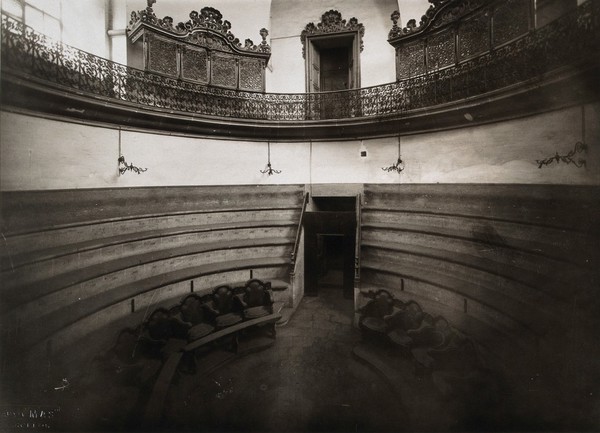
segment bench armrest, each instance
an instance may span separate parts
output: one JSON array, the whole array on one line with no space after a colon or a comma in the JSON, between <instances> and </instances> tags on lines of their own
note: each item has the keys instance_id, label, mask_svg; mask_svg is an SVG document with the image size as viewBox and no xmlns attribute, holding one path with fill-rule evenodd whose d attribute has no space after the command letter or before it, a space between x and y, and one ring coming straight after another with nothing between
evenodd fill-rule
<instances>
[{"instance_id":1,"label":"bench armrest","mask_svg":"<svg viewBox=\"0 0 600 433\"><path fill-rule=\"evenodd\" d=\"M215 309L210 304L206 303L207 304L202 304L202 308L206 310L212 317L215 317L219 315L219 312Z\"/></svg>"},{"instance_id":2,"label":"bench armrest","mask_svg":"<svg viewBox=\"0 0 600 433\"><path fill-rule=\"evenodd\" d=\"M247 303L243 301L243 294L239 294L241 295L236 295L235 297L241 305L243 309L249 308Z\"/></svg>"}]
</instances>

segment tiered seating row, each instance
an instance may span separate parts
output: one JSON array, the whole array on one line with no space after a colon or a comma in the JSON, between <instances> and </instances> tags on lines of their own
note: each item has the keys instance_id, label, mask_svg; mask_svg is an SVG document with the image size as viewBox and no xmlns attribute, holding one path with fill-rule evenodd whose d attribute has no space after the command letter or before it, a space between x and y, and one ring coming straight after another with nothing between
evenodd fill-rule
<instances>
[{"instance_id":1,"label":"tiered seating row","mask_svg":"<svg viewBox=\"0 0 600 433\"><path fill-rule=\"evenodd\" d=\"M221 353L223 347L232 347L233 353L237 355L239 345L244 344L249 349L265 348L273 344L275 335L275 322L282 317L274 308L273 295L270 282L253 279L239 285L219 285L211 293L201 296L191 293L169 308L157 308L138 327L122 329L111 349L96 358L97 370L110 373L101 380L111 382L110 386L120 386L123 381L123 371L128 371L131 380L139 381L141 386L152 387L152 392L147 400L143 418L143 424L149 427L158 425L169 386L177 371L187 374L198 373L199 362L214 348ZM248 342L256 337L267 337L268 343L260 341L253 345ZM222 357L226 361L232 357Z\"/></svg>"},{"instance_id":2,"label":"tiered seating row","mask_svg":"<svg viewBox=\"0 0 600 433\"><path fill-rule=\"evenodd\" d=\"M559 350L576 325L579 336L588 335L594 321L594 312L600 307L596 294L599 281L600 193L598 187L534 185L365 185L361 227L361 289L366 290L388 289L399 300L415 299L427 310L444 316L465 334L470 335L503 361L516 361L511 345L516 344L534 359L552 358L551 350Z\"/></svg>"},{"instance_id":3,"label":"tiered seating row","mask_svg":"<svg viewBox=\"0 0 600 433\"><path fill-rule=\"evenodd\" d=\"M17 192L2 192L4 242L1 259L3 284L0 305L5 342L11 350L9 363L20 359L34 363L41 358L55 355L69 347L83 343L88 335L100 336L103 329L114 331L114 327L139 325L141 310L169 303L187 293L205 293L221 282L244 281L252 277L280 280L279 287L287 290L291 250L295 238L303 195L303 185L285 186L189 187Z\"/></svg>"},{"instance_id":4,"label":"tiered seating row","mask_svg":"<svg viewBox=\"0 0 600 433\"><path fill-rule=\"evenodd\" d=\"M434 370L459 370L466 373L484 366L479 356L475 343L453 327L449 323L443 316L435 317L422 309L418 302L412 300L405 302L394 298L389 291L381 289L377 291L360 292L368 301L360 310L359 327L365 336L367 341L373 338L382 343L395 346L402 355L411 355L415 362L416 370L418 374L430 372Z\"/></svg>"}]
</instances>

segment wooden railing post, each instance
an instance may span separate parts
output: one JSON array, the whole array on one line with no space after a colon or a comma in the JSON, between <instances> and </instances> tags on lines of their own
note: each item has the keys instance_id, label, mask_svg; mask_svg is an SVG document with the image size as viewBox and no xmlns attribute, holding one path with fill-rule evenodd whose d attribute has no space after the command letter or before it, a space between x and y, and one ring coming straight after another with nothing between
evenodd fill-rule
<instances>
[{"instance_id":1,"label":"wooden railing post","mask_svg":"<svg viewBox=\"0 0 600 433\"><path fill-rule=\"evenodd\" d=\"M295 240L293 249L291 255L291 265L292 269L289 275L289 282L291 290L289 298L290 306L294 308L294 296L297 285L296 276L296 265L298 257L297 257L302 230L303 221L309 195L309 193L305 193L304 196Z\"/></svg>"},{"instance_id":2,"label":"wooden railing post","mask_svg":"<svg viewBox=\"0 0 600 433\"><path fill-rule=\"evenodd\" d=\"M291 254L291 263L293 268L294 268L295 266L299 244L304 215L309 195L309 193L305 193L304 195L302 207L300 216L294 245L293 250ZM292 269L292 273L295 271Z\"/></svg>"},{"instance_id":3,"label":"wooden railing post","mask_svg":"<svg viewBox=\"0 0 600 433\"><path fill-rule=\"evenodd\" d=\"M360 263L361 241L361 194L359 193L356 197L356 229L355 252L355 273L354 277L355 281L355 287L357 287L360 281Z\"/></svg>"}]
</instances>

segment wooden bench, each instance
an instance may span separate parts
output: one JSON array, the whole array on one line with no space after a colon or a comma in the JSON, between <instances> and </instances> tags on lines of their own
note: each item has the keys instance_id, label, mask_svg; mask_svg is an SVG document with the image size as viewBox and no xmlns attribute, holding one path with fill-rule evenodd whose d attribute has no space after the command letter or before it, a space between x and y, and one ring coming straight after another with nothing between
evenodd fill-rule
<instances>
[{"instance_id":1,"label":"wooden bench","mask_svg":"<svg viewBox=\"0 0 600 433\"><path fill-rule=\"evenodd\" d=\"M72 305L67 305L48 314L41 316L37 320L33 320L28 327L23 329L19 336L19 341L18 345L20 350L25 350L66 328L94 314L102 314L103 310L119 304L146 293L151 292L167 285L196 278L200 276L223 273L230 271L244 269L258 269L273 266L284 266L289 264L289 259L276 257L239 260L234 260L203 265L177 270L118 286L111 289L86 298Z\"/></svg>"},{"instance_id":2,"label":"wooden bench","mask_svg":"<svg viewBox=\"0 0 600 433\"><path fill-rule=\"evenodd\" d=\"M252 271L264 278L285 278L289 272L290 258L303 196L303 185L252 186L208 187L111 188L76 190L18 191L1 191L2 215L0 223L4 235L0 247L3 288L0 298L0 314L11 338L10 345L19 347L8 362L17 366L31 355L32 365L50 354L55 359L63 357L63 348L84 342L84 337L130 315L129 326L136 326L135 311L169 298L176 299L188 291L202 291L224 280L235 281L246 278Z\"/></svg>"},{"instance_id":3,"label":"wooden bench","mask_svg":"<svg viewBox=\"0 0 600 433\"><path fill-rule=\"evenodd\" d=\"M268 324L274 324L281 318L281 314L274 313L267 316L255 319L244 321L237 324L212 333L202 338L196 340L184 346L181 350L171 353L164 364L154 385L151 396L146 408L143 420L146 427L156 426L160 419L167 394L169 388L173 377L178 369L180 362L185 353L190 353L213 342L231 335L235 336L242 331L251 327ZM235 338L236 343L234 347L237 352L237 338Z\"/></svg>"},{"instance_id":4,"label":"wooden bench","mask_svg":"<svg viewBox=\"0 0 600 433\"><path fill-rule=\"evenodd\" d=\"M474 342L456 329L452 327L444 317L440 316L435 317L424 311L418 303L412 300L405 302L398 300L387 290L381 289L376 291L360 292L369 301L359 309L361 316L359 320L359 327L368 340L373 340L374 335L379 342L384 342L398 348L401 354L411 356L414 361L416 373L431 372L435 370L443 370L464 371L470 369L478 369L483 367L482 361L479 356Z\"/></svg>"},{"instance_id":5,"label":"wooden bench","mask_svg":"<svg viewBox=\"0 0 600 433\"><path fill-rule=\"evenodd\" d=\"M192 354L199 349L219 340L229 337L233 337L233 351L237 353L239 335L247 329L268 325L270 337L275 338L275 323L281 318L281 314L274 312L270 284L257 279L251 279L242 287L233 289L225 284L215 288L212 294L203 296L188 295L176 306L168 310L171 318L164 317L156 333L178 337L169 322L179 329L182 324L189 324L188 343L184 345L180 340L170 346L175 349L169 353L163 353L166 359L155 383L143 417L143 424L148 427L156 426L162 415L162 411L169 387L183 357L187 354ZM203 336L196 338L193 331L198 326L202 327ZM255 308L265 307L265 314L259 317L251 318L257 315ZM224 317L233 324L219 326L219 317ZM166 309L156 310L165 316ZM216 312L214 317L205 317ZM142 339L147 343L149 338ZM154 312L149 320L153 320ZM239 314L239 318L234 317Z\"/></svg>"},{"instance_id":6,"label":"wooden bench","mask_svg":"<svg viewBox=\"0 0 600 433\"><path fill-rule=\"evenodd\" d=\"M182 350L186 352L191 352L214 341L229 335L234 335L247 328L259 325L268 324L274 324L281 318L281 314L277 313L274 313L267 316L255 319L244 321L232 326L223 329L210 334L205 337L196 340L186 345Z\"/></svg>"}]
</instances>

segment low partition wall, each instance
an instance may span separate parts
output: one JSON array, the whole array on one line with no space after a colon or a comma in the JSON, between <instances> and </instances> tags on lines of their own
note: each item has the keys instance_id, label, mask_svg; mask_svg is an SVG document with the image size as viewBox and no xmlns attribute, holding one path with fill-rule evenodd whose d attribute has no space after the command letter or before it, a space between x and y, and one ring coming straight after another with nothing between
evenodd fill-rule
<instances>
[{"instance_id":1,"label":"low partition wall","mask_svg":"<svg viewBox=\"0 0 600 433\"><path fill-rule=\"evenodd\" d=\"M565 393L572 401L589 402L589 388L596 374L591 361L599 356L594 330L598 329L597 313L600 309L598 294L600 255L600 191L599 187L531 185L372 185L365 185L362 215L361 288L362 292L384 288L402 301L415 300L432 315L443 315L454 326L477 341L484 349L491 365L502 365L509 375L540 392L546 386Z\"/></svg>"},{"instance_id":2,"label":"low partition wall","mask_svg":"<svg viewBox=\"0 0 600 433\"><path fill-rule=\"evenodd\" d=\"M2 192L2 226L3 238L1 264L3 285L0 306L2 318L3 375L16 384L17 370L27 375L36 374L40 384L45 380L46 366L55 374L74 374L70 360L77 359L76 369L115 340L115 332L124 327L139 325L150 310L172 303L187 293L207 293L220 284L235 284L253 278L276 280L285 286L290 274L290 258L298 225L304 190L303 185L267 186L130 188L9 192ZM287 300L288 294L282 292L283 300Z\"/></svg>"}]
</instances>

